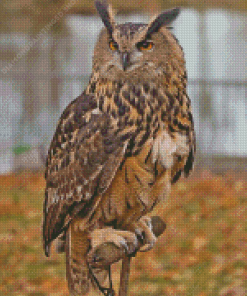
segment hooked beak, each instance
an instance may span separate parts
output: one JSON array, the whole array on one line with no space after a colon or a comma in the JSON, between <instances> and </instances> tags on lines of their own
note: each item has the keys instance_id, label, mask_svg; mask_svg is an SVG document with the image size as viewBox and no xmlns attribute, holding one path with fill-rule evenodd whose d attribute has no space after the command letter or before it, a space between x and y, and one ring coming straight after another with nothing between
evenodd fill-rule
<instances>
[{"instance_id":1,"label":"hooked beak","mask_svg":"<svg viewBox=\"0 0 247 296\"><path fill-rule=\"evenodd\" d=\"M125 52L123 53L121 53L121 63L124 71L129 67L130 63L130 57L129 53Z\"/></svg>"}]
</instances>

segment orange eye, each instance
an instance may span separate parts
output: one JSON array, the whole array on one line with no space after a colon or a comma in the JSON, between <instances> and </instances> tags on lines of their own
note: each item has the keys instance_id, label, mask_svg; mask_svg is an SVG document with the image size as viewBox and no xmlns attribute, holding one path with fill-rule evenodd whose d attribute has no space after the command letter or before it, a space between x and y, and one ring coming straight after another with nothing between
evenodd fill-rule
<instances>
[{"instance_id":1,"label":"orange eye","mask_svg":"<svg viewBox=\"0 0 247 296\"><path fill-rule=\"evenodd\" d=\"M145 50L150 50L152 49L154 45L153 42L149 41L143 41L138 43L137 42L137 46L138 50L144 51Z\"/></svg>"},{"instance_id":2,"label":"orange eye","mask_svg":"<svg viewBox=\"0 0 247 296\"><path fill-rule=\"evenodd\" d=\"M111 40L109 43L109 46L112 51L114 51L118 50L118 44L114 41Z\"/></svg>"}]
</instances>

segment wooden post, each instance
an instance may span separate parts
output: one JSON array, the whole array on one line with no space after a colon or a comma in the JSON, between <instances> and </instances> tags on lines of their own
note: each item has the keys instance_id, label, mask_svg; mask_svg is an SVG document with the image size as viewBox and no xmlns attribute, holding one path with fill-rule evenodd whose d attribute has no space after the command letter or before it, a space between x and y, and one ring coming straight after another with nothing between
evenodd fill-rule
<instances>
[{"instance_id":1,"label":"wooden post","mask_svg":"<svg viewBox=\"0 0 247 296\"><path fill-rule=\"evenodd\" d=\"M125 256L123 259L122 263L122 267L121 272L120 279L119 296L127 296L128 290L129 277L130 271L131 256Z\"/></svg>"}]
</instances>

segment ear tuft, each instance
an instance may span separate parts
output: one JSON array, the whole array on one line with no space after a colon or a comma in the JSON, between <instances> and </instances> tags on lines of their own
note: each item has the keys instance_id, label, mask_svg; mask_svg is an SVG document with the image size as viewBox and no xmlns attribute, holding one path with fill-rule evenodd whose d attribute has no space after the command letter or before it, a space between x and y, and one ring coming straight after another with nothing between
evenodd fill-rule
<instances>
[{"instance_id":1,"label":"ear tuft","mask_svg":"<svg viewBox=\"0 0 247 296\"><path fill-rule=\"evenodd\" d=\"M174 9L166 11L157 16L148 26L147 32L146 35L150 35L153 33L158 31L160 27L169 25L171 22L175 20L178 15L180 11L180 9L178 8L174 8Z\"/></svg>"},{"instance_id":2,"label":"ear tuft","mask_svg":"<svg viewBox=\"0 0 247 296\"><path fill-rule=\"evenodd\" d=\"M108 4L106 0L101 1L97 0L95 2L95 6L105 26L110 34L111 35L113 31L114 25L115 27L114 14L111 5Z\"/></svg>"}]
</instances>

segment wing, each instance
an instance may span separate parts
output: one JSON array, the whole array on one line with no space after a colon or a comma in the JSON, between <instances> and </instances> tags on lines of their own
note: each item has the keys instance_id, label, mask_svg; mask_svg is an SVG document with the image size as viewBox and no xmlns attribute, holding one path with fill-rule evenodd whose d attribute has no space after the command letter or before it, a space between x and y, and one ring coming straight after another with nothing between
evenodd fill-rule
<instances>
[{"instance_id":1,"label":"wing","mask_svg":"<svg viewBox=\"0 0 247 296\"><path fill-rule=\"evenodd\" d=\"M45 178L47 183L45 195L44 210L43 237L45 250L47 255L49 254L49 246L52 240L54 239L66 228L73 217L79 213L83 217L89 215L91 211L100 199L100 195L108 188L118 168L124 157L128 140L127 137L117 136L117 125L109 115L103 113L97 109L97 103L94 95L87 95L83 94L70 104L65 110L60 119L48 154Z\"/></svg>"}]
</instances>

